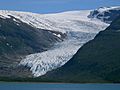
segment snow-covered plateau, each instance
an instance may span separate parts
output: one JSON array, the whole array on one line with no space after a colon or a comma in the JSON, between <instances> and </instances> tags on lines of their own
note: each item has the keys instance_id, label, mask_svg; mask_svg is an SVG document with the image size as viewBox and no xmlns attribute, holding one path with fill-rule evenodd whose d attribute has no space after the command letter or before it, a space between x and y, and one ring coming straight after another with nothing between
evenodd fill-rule
<instances>
[{"instance_id":1,"label":"snow-covered plateau","mask_svg":"<svg viewBox=\"0 0 120 90\"><path fill-rule=\"evenodd\" d=\"M47 51L45 51L41 53L37 53L26 56L19 64L20 65L26 66L29 67L32 72L34 76L34 77L38 77L47 73L47 72L62 66L63 65L71 59L71 58L77 51L81 46L90 40L91 40L95 37L98 32L104 30L109 24L103 22L97 19L88 18L89 13L90 15L91 10L72 11L59 13L53 14L38 14L27 12L9 11L1 10L0 13L0 17L5 18L10 18L9 15L13 16L28 24L38 28L50 30L62 32L67 34L67 38L62 42L59 42L54 45L55 46L51 48ZM60 37L60 35L56 35L59 37ZM54 32L53 34L55 35Z\"/></svg>"}]
</instances>

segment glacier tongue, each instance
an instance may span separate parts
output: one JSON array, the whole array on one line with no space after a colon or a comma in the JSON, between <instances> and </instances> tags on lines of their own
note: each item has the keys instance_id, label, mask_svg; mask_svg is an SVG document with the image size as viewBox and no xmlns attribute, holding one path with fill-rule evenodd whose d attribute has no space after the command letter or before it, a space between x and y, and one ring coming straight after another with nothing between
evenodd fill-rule
<instances>
[{"instance_id":1,"label":"glacier tongue","mask_svg":"<svg viewBox=\"0 0 120 90\"><path fill-rule=\"evenodd\" d=\"M53 30L62 32L67 34L67 40L66 38L63 42L57 43L50 49L50 50L39 53L32 54L27 56L22 60L21 61L19 65L21 65L29 67L32 72L34 76L34 77L38 77L47 73L47 72L62 66L63 65L71 59L71 58L77 51L81 46L90 40L93 39L98 32L105 29L105 28L109 25L96 19L91 19L87 17L90 13L90 11L86 11L86 10L84 11L74 11L61 13L55 14L47 14L43 15L37 14L23 13L21 14L17 12L10 12L9 15L10 13L14 14L15 17L21 19L27 23L32 25L33 26L40 28Z\"/></svg>"},{"instance_id":2,"label":"glacier tongue","mask_svg":"<svg viewBox=\"0 0 120 90\"><path fill-rule=\"evenodd\" d=\"M82 33L80 33L82 37L81 40L79 37L75 37L68 39L67 39L64 41L60 43L57 43L54 47L47 51L45 51L41 53L32 54L25 57L26 58L22 60L19 65L21 65L25 66L30 67L30 71L32 71L32 72L35 77L38 77L47 73L47 72L62 66L63 65L72 58L72 57L83 44L84 44L95 37L96 33L83 33L83 36ZM79 33L78 31L77 34Z\"/></svg>"},{"instance_id":3,"label":"glacier tongue","mask_svg":"<svg viewBox=\"0 0 120 90\"><path fill-rule=\"evenodd\" d=\"M63 65L69 60L72 58L72 57L80 47L81 46L86 42L92 39L93 39L96 34L95 33L91 33L77 32L72 32L69 34L67 35L73 36L70 34L74 34L75 35L72 37L70 37L64 41L60 43L56 43L56 45L52 48L50 48L52 49L41 53L33 54L26 56L26 58L21 61L20 64L21 65L27 66L32 68L30 68L30 69L35 77L36 77L46 74L46 72L51 71L53 69L55 69L62 66ZM79 36L75 36L76 35L75 34L80 36L78 37Z\"/></svg>"}]
</instances>

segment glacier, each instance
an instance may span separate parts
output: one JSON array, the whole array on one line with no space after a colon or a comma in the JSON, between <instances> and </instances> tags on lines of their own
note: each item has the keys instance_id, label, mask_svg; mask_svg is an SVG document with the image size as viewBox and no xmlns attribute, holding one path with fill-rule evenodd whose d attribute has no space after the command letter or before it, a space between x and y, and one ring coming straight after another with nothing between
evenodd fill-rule
<instances>
[{"instance_id":1,"label":"glacier","mask_svg":"<svg viewBox=\"0 0 120 90\"><path fill-rule=\"evenodd\" d=\"M63 42L60 42L56 43L53 47L46 51L39 53L32 54L28 55L24 58L23 58L19 64L20 65L29 67L34 77L38 77L43 75L47 73L47 72L60 67L70 60L75 53L76 53L78 49L84 45L84 44L90 40L92 40L96 35L98 33L106 28L109 24L103 22L97 19L88 18L88 16L92 10L91 10L71 11L59 13L47 14L37 14L28 12L10 11L0 10L0 17L5 18L10 18L9 15L13 16L30 25L37 28L45 29L54 31L58 31L64 33L66 33L67 37ZM61 37L60 35L56 35L54 32L53 35L55 35L59 37Z\"/></svg>"},{"instance_id":2,"label":"glacier","mask_svg":"<svg viewBox=\"0 0 120 90\"><path fill-rule=\"evenodd\" d=\"M91 34L87 33L79 32L75 32L81 36L77 37L78 36L71 37L69 38L60 43L56 43L50 50L42 52L42 53L33 54L26 56L26 58L21 61L20 64L21 65L27 66L32 68L30 68L30 69L35 77L36 77L46 74L46 72L51 71L53 69L55 69L62 66L63 65L69 60L72 58L72 57L76 52L79 48L81 46L86 42L93 38L96 34L92 33Z\"/></svg>"}]
</instances>

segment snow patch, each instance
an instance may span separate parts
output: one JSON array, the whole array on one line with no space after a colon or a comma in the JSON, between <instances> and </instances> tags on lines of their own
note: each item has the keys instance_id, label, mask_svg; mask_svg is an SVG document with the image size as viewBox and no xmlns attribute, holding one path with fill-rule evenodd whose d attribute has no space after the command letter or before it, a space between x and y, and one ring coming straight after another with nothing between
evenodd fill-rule
<instances>
[{"instance_id":1,"label":"snow patch","mask_svg":"<svg viewBox=\"0 0 120 90\"><path fill-rule=\"evenodd\" d=\"M117 6L113 7L102 7L98 9L95 10L97 10L101 13L106 11L113 10L120 10L120 6Z\"/></svg>"},{"instance_id":2,"label":"snow patch","mask_svg":"<svg viewBox=\"0 0 120 90\"><path fill-rule=\"evenodd\" d=\"M61 35L59 34L54 33L52 34L58 37L61 38Z\"/></svg>"}]
</instances>

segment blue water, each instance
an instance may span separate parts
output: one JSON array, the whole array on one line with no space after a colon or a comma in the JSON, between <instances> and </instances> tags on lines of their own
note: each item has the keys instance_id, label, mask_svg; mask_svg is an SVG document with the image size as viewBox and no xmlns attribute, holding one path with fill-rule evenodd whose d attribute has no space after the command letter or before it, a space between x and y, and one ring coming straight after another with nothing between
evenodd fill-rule
<instances>
[{"instance_id":1,"label":"blue water","mask_svg":"<svg viewBox=\"0 0 120 90\"><path fill-rule=\"evenodd\" d=\"M33 83L0 83L0 90L120 90L120 84L47 84Z\"/></svg>"}]
</instances>

